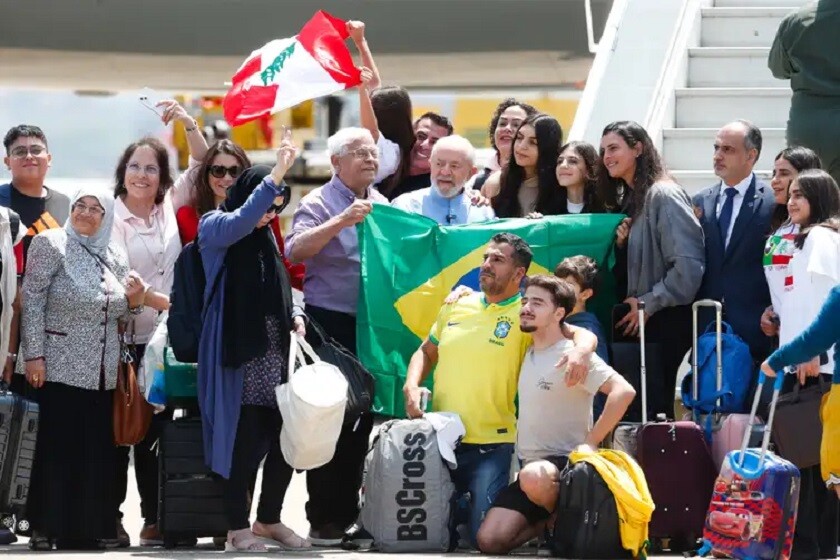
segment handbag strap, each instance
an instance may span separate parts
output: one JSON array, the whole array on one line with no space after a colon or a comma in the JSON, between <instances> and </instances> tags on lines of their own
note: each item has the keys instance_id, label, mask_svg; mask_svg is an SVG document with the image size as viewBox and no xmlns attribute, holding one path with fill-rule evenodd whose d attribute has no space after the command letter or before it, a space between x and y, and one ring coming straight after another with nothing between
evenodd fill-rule
<instances>
[{"instance_id":1,"label":"handbag strap","mask_svg":"<svg viewBox=\"0 0 840 560\"><path fill-rule=\"evenodd\" d=\"M304 366L306 362L305 356L309 357L313 364L318 363L322 361L318 355L314 351L309 343L305 339L305 338L293 332L290 338L290 350L288 378L289 380L295 372L295 365L298 358ZM299 357L297 353L299 347L303 351Z\"/></svg>"}]
</instances>

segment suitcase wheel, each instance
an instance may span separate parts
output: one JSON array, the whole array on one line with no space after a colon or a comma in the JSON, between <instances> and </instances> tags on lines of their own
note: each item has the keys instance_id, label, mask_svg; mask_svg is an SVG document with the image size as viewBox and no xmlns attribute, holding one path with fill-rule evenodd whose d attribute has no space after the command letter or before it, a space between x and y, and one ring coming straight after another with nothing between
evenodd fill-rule
<instances>
[{"instance_id":1,"label":"suitcase wheel","mask_svg":"<svg viewBox=\"0 0 840 560\"><path fill-rule=\"evenodd\" d=\"M0 519L0 525L8 529L12 529L15 525L15 521L13 515L3 515Z\"/></svg>"},{"instance_id":2,"label":"suitcase wheel","mask_svg":"<svg viewBox=\"0 0 840 560\"><path fill-rule=\"evenodd\" d=\"M22 536L31 536L31 526L30 522L26 519L19 519L16 523L16 533Z\"/></svg>"}]
</instances>

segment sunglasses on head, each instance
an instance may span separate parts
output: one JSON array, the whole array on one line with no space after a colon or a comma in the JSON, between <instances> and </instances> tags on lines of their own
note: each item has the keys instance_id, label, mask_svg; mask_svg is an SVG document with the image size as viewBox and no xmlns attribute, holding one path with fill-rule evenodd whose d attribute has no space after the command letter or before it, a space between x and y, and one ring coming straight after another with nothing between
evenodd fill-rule
<instances>
[{"instance_id":1,"label":"sunglasses on head","mask_svg":"<svg viewBox=\"0 0 840 560\"><path fill-rule=\"evenodd\" d=\"M278 204L273 204L268 208L267 213L276 212L274 213L279 213L284 209L286 205L285 200L282 203Z\"/></svg>"},{"instance_id":2,"label":"sunglasses on head","mask_svg":"<svg viewBox=\"0 0 840 560\"><path fill-rule=\"evenodd\" d=\"M209 168L209 172L212 176L220 179L225 177L226 174L230 175L230 177L234 179L238 177L241 172L240 166L235 166L227 167L219 165L211 165Z\"/></svg>"}]
</instances>

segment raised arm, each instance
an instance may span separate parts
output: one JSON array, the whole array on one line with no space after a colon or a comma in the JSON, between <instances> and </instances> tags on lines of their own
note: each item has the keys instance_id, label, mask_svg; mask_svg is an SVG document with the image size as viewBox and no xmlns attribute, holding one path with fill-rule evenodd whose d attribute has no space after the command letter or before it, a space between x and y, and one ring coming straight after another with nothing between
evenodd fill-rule
<instances>
[{"instance_id":1,"label":"raised arm","mask_svg":"<svg viewBox=\"0 0 840 560\"><path fill-rule=\"evenodd\" d=\"M184 127L186 137L190 154L188 167L176 180L170 192L173 208L176 213L181 207L192 204L195 190L195 175L209 148L207 143L196 122L187 112L184 107L174 100L163 100L156 105L163 109L162 121L166 125L173 122L180 122Z\"/></svg>"},{"instance_id":2,"label":"raised arm","mask_svg":"<svg viewBox=\"0 0 840 560\"><path fill-rule=\"evenodd\" d=\"M370 89L368 86L372 80L372 71L368 68L364 66L361 70L361 75L362 83L358 88L360 100L360 120L361 126L370 132L375 143L379 141L380 133L378 126L378 122L373 108L370 96Z\"/></svg>"},{"instance_id":3,"label":"raised arm","mask_svg":"<svg viewBox=\"0 0 840 560\"><path fill-rule=\"evenodd\" d=\"M297 151L287 130L278 150L276 163L270 175L266 176L241 207L231 212L213 211L204 215L199 224L199 237L201 246L208 247L226 248L243 238L251 232L270 207L275 197L283 193L283 177L295 159Z\"/></svg>"},{"instance_id":4,"label":"raised arm","mask_svg":"<svg viewBox=\"0 0 840 560\"><path fill-rule=\"evenodd\" d=\"M353 20L347 21L347 30L350 36L357 48L360 54L363 66L369 68L372 73L372 80L365 85L371 90L381 86L381 77L375 63L368 44L365 37L365 26L364 22Z\"/></svg>"}]
</instances>

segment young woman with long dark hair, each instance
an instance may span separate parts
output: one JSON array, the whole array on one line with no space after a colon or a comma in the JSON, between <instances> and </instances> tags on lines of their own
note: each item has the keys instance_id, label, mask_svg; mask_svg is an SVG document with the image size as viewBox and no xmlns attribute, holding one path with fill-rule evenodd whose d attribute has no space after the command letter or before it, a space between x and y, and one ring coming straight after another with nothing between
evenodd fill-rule
<instances>
[{"instance_id":1,"label":"young woman with long dark hair","mask_svg":"<svg viewBox=\"0 0 840 560\"><path fill-rule=\"evenodd\" d=\"M779 321L779 341L781 345L789 344L815 320L833 288L840 283L840 189L832 177L823 170L812 169L801 172L791 184L788 205L789 221L799 229L793 240L794 252L789 264L789 273L776 310ZM801 469L801 482L797 521L793 544L793 558L834 558L837 546L838 502L835 494L827 489L821 475L821 465ZM790 392L796 383L807 386L817 383L817 377L830 384L836 356L828 352L793 367L783 386L782 392Z\"/></svg>"},{"instance_id":2,"label":"young woman with long dark hair","mask_svg":"<svg viewBox=\"0 0 840 560\"><path fill-rule=\"evenodd\" d=\"M638 303L643 300L647 317L646 332L649 341L659 342L662 348L661 371L647 373L661 376L663 393L649 395L649 407L656 413L672 414L677 370L691 344L691 305L702 282L705 261L704 236L688 195L669 175L650 137L643 127L633 121L617 121L606 126L602 135L598 188L600 197L608 211L626 214L629 218L618 227L617 240L625 254L626 269L617 271L617 280L627 282L623 301L629 305L629 311L617 324L627 335L638 336Z\"/></svg>"},{"instance_id":3,"label":"young woman with long dark hair","mask_svg":"<svg viewBox=\"0 0 840 560\"><path fill-rule=\"evenodd\" d=\"M600 202L597 195L597 181L598 153L594 146L586 142L578 141L572 141L562 146L559 151L556 168L556 177L562 192L562 197L565 201L565 213L573 214L603 212L603 206Z\"/></svg>"},{"instance_id":4,"label":"young woman with long dark hair","mask_svg":"<svg viewBox=\"0 0 840 560\"><path fill-rule=\"evenodd\" d=\"M485 185L483 194L492 200L494 211L499 218L506 218L560 214L565 213L565 194L558 182L556 172L559 147L563 136L562 129L558 121L549 115L537 114L526 119L518 129L514 138L510 157L506 166L501 171L498 192L494 192L494 186L489 180Z\"/></svg>"},{"instance_id":5,"label":"young woman with long dark hair","mask_svg":"<svg viewBox=\"0 0 840 560\"><path fill-rule=\"evenodd\" d=\"M794 241L799 230L798 225L790 223L787 207L790 185L802 171L809 169L821 169L821 161L814 151L804 147L788 147L779 152L775 159L771 188L773 189L776 206L771 223L773 233L769 236L765 245L764 258L764 268L772 303L761 317L761 327L764 334L771 337L778 335L778 317L774 310L780 307L781 298L786 290L786 280L789 275L789 265L795 251Z\"/></svg>"}]
</instances>

